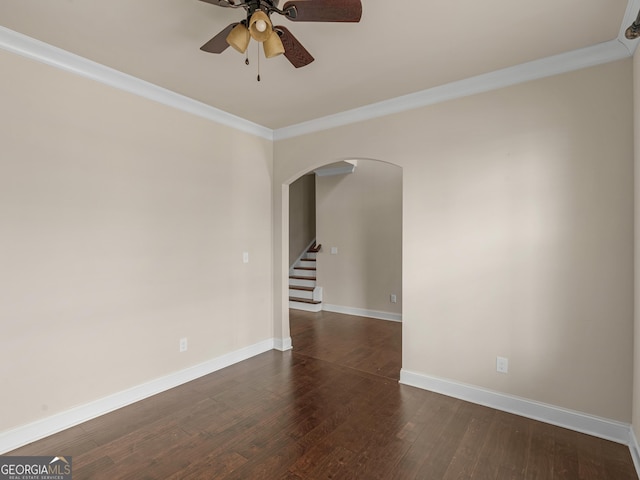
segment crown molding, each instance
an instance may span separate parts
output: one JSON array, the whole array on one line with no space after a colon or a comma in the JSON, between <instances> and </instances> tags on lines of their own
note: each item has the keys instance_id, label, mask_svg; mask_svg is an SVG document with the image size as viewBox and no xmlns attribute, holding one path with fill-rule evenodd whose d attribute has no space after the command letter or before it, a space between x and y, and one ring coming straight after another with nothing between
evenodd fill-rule
<instances>
[{"instance_id":1,"label":"crown molding","mask_svg":"<svg viewBox=\"0 0 640 480\"><path fill-rule=\"evenodd\" d=\"M94 80L113 87L269 140L277 141L360 122L489 91L627 58L633 55L640 40L627 40L624 35L625 30L635 19L640 8L640 0L629 0L623 21L617 39L592 46L533 61L435 87L331 115L274 130L171 91L11 30L0 26L0 48L8 51Z\"/></svg>"},{"instance_id":2,"label":"crown molding","mask_svg":"<svg viewBox=\"0 0 640 480\"><path fill-rule=\"evenodd\" d=\"M130 93L192 114L236 129L244 132L268 139L273 141L273 130L182 95L111 68L22 34L0 26L0 48L13 53L93 80Z\"/></svg>"},{"instance_id":3,"label":"crown molding","mask_svg":"<svg viewBox=\"0 0 640 480\"><path fill-rule=\"evenodd\" d=\"M275 130L273 140L281 140L316 132L423 107L447 101L514 85L606 63L630 57L631 51L628 45L616 39L611 41L514 66L443 85L343 112Z\"/></svg>"}]
</instances>

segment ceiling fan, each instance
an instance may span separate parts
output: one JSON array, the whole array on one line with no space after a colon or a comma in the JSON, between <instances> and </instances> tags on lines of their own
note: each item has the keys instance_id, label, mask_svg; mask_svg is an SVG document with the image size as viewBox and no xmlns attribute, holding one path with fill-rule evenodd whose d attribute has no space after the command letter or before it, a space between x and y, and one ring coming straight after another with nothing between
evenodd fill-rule
<instances>
[{"instance_id":1,"label":"ceiling fan","mask_svg":"<svg viewBox=\"0 0 640 480\"><path fill-rule=\"evenodd\" d=\"M313 57L291 33L286 27L272 24L270 17L274 12L292 21L309 22L359 22L362 14L361 0L288 0L279 10L278 6L279 0L200 0L206 3L228 8L244 8L247 18L229 25L199 49L206 52L220 54L230 46L242 53L246 52L251 38L263 44L265 56L270 58L283 54L292 65L297 68L305 66L314 61Z\"/></svg>"}]
</instances>

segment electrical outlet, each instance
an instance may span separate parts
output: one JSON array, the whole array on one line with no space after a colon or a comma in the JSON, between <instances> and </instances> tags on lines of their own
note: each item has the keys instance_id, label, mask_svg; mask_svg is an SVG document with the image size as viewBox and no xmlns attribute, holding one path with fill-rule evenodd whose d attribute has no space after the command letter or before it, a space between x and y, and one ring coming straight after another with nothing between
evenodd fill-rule
<instances>
[{"instance_id":1,"label":"electrical outlet","mask_svg":"<svg viewBox=\"0 0 640 480\"><path fill-rule=\"evenodd\" d=\"M496 360L496 371L500 373L504 373L504 374L508 373L508 358L498 356Z\"/></svg>"},{"instance_id":2,"label":"electrical outlet","mask_svg":"<svg viewBox=\"0 0 640 480\"><path fill-rule=\"evenodd\" d=\"M186 352L188 348L188 344L186 336L185 338L181 338L179 342L179 352Z\"/></svg>"},{"instance_id":3,"label":"electrical outlet","mask_svg":"<svg viewBox=\"0 0 640 480\"><path fill-rule=\"evenodd\" d=\"M390 302L393 303L397 303L397 295L395 294L391 294L390 297Z\"/></svg>"},{"instance_id":4,"label":"electrical outlet","mask_svg":"<svg viewBox=\"0 0 640 480\"><path fill-rule=\"evenodd\" d=\"M249 263L249 252L243 252L243 263Z\"/></svg>"},{"instance_id":5,"label":"electrical outlet","mask_svg":"<svg viewBox=\"0 0 640 480\"><path fill-rule=\"evenodd\" d=\"M335 255L339 254L338 253L338 248L336 247L331 247L330 252L330 254Z\"/></svg>"}]
</instances>

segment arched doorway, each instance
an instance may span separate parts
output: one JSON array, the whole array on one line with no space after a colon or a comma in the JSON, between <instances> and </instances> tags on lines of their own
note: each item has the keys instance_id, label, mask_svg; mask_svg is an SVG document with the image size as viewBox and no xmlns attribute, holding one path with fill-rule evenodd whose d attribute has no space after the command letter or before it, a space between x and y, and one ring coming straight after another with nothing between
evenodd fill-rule
<instances>
[{"instance_id":1,"label":"arched doorway","mask_svg":"<svg viewBox=\"0 0 640 480\"><path fill-rule=\"evenodd\" d=\"M331 175L315 174L317 235L315 240L324 246L318 254L317 278L322 294L322 313L315 318L336 319L327 313L349 315L357 324L355 317L401 322L402 314L402 168L389 163L370 159L356 159L353 172ZM291 234L292 244L301 245L290 228L289 221L283 218L282 227L282 292L288 292L288 285L291 261L299 252L289 251L289 238ZM283 215L295 210L289 202L289 186L302 177L308 184L308 176L315 171L321 172L323 166L318 166L300 173L283 185L282 206ZM292 201L299 201L299 197L292 190ZM393 327L401 330L401 323ZM286 325L286 330L291 331L291 325ZM283 316L286 305L283 298Z\"/></svg>"}]
</instances>

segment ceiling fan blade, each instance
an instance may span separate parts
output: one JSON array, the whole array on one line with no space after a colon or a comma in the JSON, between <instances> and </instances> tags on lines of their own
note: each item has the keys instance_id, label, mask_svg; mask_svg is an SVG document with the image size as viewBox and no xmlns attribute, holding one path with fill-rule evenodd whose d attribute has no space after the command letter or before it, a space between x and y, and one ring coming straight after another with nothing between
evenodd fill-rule
<instances>
[{"instance_id":1,"label":"ceiling fan blade","mask_svg":"<svg viewBox=\"0 0 640 480\"><path fill-rule=\"evenodd\" d=\"M200 46L200 50L210 53L213 53L217 54L221 53L229 47L229 45L226 40L227 37L231 31L238 23L238 22L229 25L210 40L201 47Z\"/></svg>"},{"instance_id":2,"label":"ceiling fan blade","mask_svg":"<svg viewBox=\"0 0 640 480\"><path fill-rule=\"evenodd\" d=\"M274 29L279 35L285 49L284 55L294 67L299 68L305 66L314 61L314 58L291 33L286 27L280 26L275 26Z\"/></svg>"},{"instance_id":3,"label":"ceiling fan blade","mask_svg":"<svg viewBox=\"0 0 640 480\"><path fill-rule=\"evenodd\" d=\"M200 0L200 1L211 4L224 7L230 7L234 6L234 2L233 1L225 0Z\"/></svg>"},{"instance_id":4,"label":"ceiling fan blade","mask_svg":"<svg viewBox=\"0 0 640 480\"><path fill-rule=\"evenodd\" d=\"M292 0L286 2L282 8L288 18L293 21L322 22L352 22L356 23L360 21L362 13L362 7L361 0Z\"/></svg>"}]
</instances>

